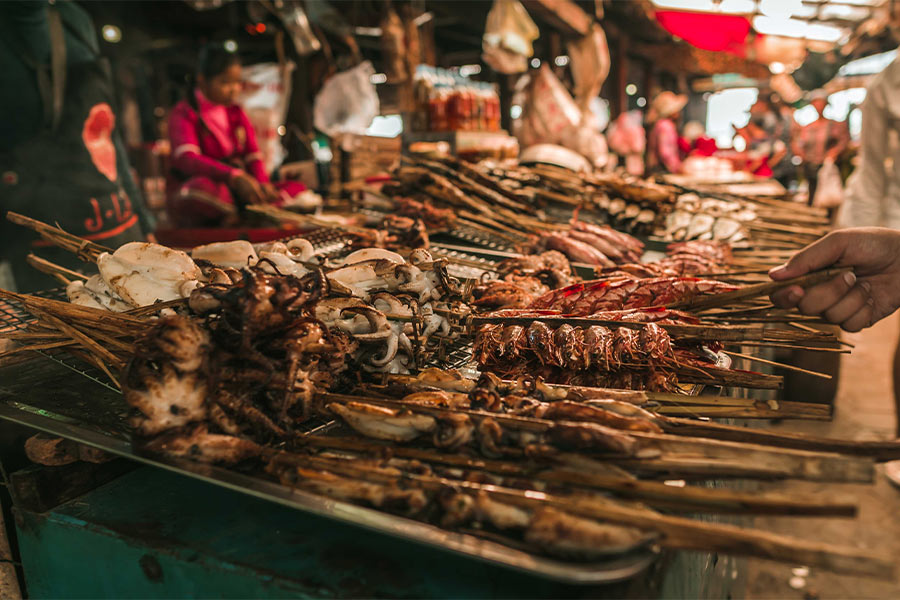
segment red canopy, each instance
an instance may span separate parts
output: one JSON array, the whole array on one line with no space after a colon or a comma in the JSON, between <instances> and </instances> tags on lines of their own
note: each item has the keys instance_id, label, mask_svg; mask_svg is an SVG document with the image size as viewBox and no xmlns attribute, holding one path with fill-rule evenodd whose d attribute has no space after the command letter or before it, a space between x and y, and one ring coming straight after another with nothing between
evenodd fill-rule
<instances>
[{"instance_id":1,"label":"red canopy","mask_svg":"<svg viewBox=\"0 0 900 600\"><path fill-rule=\"evenodd\" d=\"M656 11L656 18L663 28L678 37L701 49L712 51L723 51L742 57L746 57L746 41L751 28L750 20L743 16L675 11Z\"/></svg>"}]
</instances>

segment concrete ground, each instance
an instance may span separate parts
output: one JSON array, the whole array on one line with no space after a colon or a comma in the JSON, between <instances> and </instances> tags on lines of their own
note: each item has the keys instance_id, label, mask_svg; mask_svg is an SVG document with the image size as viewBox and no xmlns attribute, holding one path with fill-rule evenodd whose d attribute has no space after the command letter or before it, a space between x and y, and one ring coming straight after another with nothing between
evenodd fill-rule
<instances>
[{"instance_id":1,"label":"concrete ground","mask_svg":"<svg viewBox=\"0 0 900 600\"><path fill-rule=\"evenodd\" d=\"M792 421L771 425L773 430L794 431L829 437L864 440L885 440L893 438L895 422L892 394L891 371L893 353L900 333L900 318L896 314L868 330L855 334L844 334L844 339L856 345L851 354L843 356L834 419L827 423ZM792 517L756 518L753 524L757 528L817 541L846 544L873 549L895 558L900 572L900 491L887 480L879 466L875 485L841 485L792 482L765 484L765 489L808 495L850 495L857 499L861 511L856 519L801 519ZM792 565L752 559L748 567L746 599L900 599L900 583L837 575L816 569L805 570L803 565Z\"/></svg>"}]
</instances>

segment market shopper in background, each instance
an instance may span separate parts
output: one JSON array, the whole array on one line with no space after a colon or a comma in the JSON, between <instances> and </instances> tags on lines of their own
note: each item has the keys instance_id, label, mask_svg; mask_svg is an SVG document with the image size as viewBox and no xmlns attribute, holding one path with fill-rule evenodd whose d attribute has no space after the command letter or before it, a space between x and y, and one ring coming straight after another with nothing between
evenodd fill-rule
<instances>
[{"instance_id":1,"label":"market shopper in background","mask_svg":"<svg viewBox=\"0 0 900 600\"><path fill-rule=\"evenodd\" d=\"M739 130L739 134L743 137L747 144L747 154L748 158L746 170L755 175L763 177L774 177L775 169L784 161L787 154L787 146L781 138L779 117L775 109L762 95L750 108L750 117L747 125Z\"/></svg>"},{"instance_id":2,"label":"market shopper in background","mask_svg":"<svg viewBox=\"0 0 900 600\"><path fill-rule=\"evenodd\" d=\"M253 127L248 117L237 101L243 89L241 60L238 55L221 43L209 44L200 52L195 83L187 97L173 108L169 123L169 133L172 151L172 162L167 209L171 222L178 227L210 227L236 225L243 206L249 204L285 204L307 189L299 182L272 183L266 171Z\"/></svg>"},{"instance_id":3,"label":"market shopper in background","mask_svg":"<svg viewBox=\"0 0 900 600\"><path fill-rule=\"evenodd\" d=\"M712 156L717 152L718 148L715 140L707 135L705 127L698 121L690 121L684 125L682 134L678 140L679 148L683 159L693 156L698 157L708 157Z\"/></svg>"},{"instance_id":4,"label":"market shopper in background","mask_svg":"<svg viewBox=\"0 0 900 600\"><path fill-rule=\"evenodd\" d=\"M646 165L648 174L664 172L677 173L681 172L682 160L680 155L678 125L682 111L687 103L687 97L668 91L663 91L654 99L648 112L648 121L653 122L648 138L647 158Z\"/></svg>"},{"instance_id":5,"label":"market shopper in background","mask_svg":"<svg viewBox=\"0 0 900 600\"><path fill-rule=\"evenodd\" d=\"M816 120L801 128L795 136L792 145L793 153L800 158L803 174L808 183L808 203L812 206L817 186L819 171L826 162L835 163L847 147L850 140L849 130L846 122L838 122L828 119L824 115L824 111L828 103L828 94L823 90L816 90L810 94L810 104L816 109L818 116Z\"/></svg>"},{"instance_id":6,"label":"market shopper in background","mask_svg":"<svg viewBox=\"0 0 900 600\"><path fill-rule=\"evenodd\" d=\"M782 144L784 149L784 154L779 161L772 163L772 177L787 189L797 180L797 167L793 161L793 154L791 150L792 141L799 130L799 126L793 118L794 109L788 104L775 92L769 92L763 99L775 117L775 126L772 132L773 138ZM772 122L771 118L767 117L767 124Z\"/></svg>"},{"instance_id":7,"label":"market shopper in background","mask_svg":"<svg viewBox=\"0 0 900 600\"><path fill-rule=\"evenodd\" d=\"M142 239L153 227L132 177L117 123L112 82L106 62L100 55L95 30L88 14L72 2L0 2L0 114L4 115L0 125L0 210L18 212L49 223L56 223L69 232L111 247ZM84 265L74 255L36 240L37 235L2 218L0 222L0 260L9 261L17 290L27 292L59 286L58 281L35 270L26 263L27 254L33 251L49 260L75 269Z\"/></svg>"}]
</instances>

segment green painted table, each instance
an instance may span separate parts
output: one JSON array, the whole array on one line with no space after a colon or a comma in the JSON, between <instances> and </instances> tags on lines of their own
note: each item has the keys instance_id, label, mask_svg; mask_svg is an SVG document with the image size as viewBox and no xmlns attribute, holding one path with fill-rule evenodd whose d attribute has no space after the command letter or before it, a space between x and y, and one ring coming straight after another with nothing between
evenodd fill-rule
<instances>
[{"instance_id":1,"label":"green painted table","mask_svg":"<svg viewBox=\"0 0 900 600\"><path fill-rule=\"evenodd\" d=\"M628 582L600 588L566 585L300 512L160 469L141 467L43 514L17 510L16 525L28 593L33 598L114 598L211 597L224 598L365 597L436 598L587 597L727 598L743 586L739 562L699 553L667 553L643 575Z\"/></svg>"}]
</instances>

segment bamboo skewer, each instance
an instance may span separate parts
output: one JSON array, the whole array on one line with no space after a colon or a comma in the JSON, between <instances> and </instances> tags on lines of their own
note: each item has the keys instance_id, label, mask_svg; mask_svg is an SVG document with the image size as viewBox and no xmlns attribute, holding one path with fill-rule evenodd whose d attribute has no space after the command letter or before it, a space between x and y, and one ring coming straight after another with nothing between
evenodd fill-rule
<instances>
[{"instance_id":1,"label":"bamboo skewer","mask_svg":"<svg viewBox=\"0 0 900 600\"><path fill-rule=\"evenodd\" d=\"M730 342L725 344L728 346L746 346L768 348L778 348L791 349L801 351L809 351L833 353L849 354L850 350L843 348L831 348L811 346L807 346L795 344L774 342L761 342L744 341L740 342Z\"/></svg>"},{"instance_id":2,"label":"bamboo skewer","mask_svg":"<svg viewBox=\"0 0 900 600\"><path fill-rule=\"evenodd\" d=\"M298 461L314 468L387 485L399 485L405 481L435 491L454 486L464 490L486 493L495 500L529 509L538 509L548 505L570 514L658 532L662 535L661 544L672 548L726 552L825 567L837 572L862 574L889 579L894 577L895 567L893 562L886 557L868 551L809 542L769 533L743 529L734 526L699 522L681 517L665 516L648 509L631 507L595 498L567 498L530 490L526 491L405 472L402 476L364 468L345 461L315 457L302 457Z\"/></svg>"},{"instance_id":3,"label":"bamboo skewer","mask_svg":"<svg viewBox=\"0 0 900 600\"><path fill-rule=\"evenodd\" d=\"M802 373L825 379L832 379L831 375L819 372L809 370L787 364L781 363L763 358L732 351L725 350L726 354L748 360L774 366L780 368Z\"/></svg>"},{"instance_id":4,"label":"bamboo skewer","mask_svg":"<svg viewBox=\"0 0 900 600\"><path fill-rule=\"evenodd\" d=\"M822 452L839 452L846 455L854 455L870 457L880 462L900 459L900 441L855 441L824 438L802 434L788 433L780 433L686 419L667 418L660 424L669 433L683 433L718 439L742 442L769 444L781 447Z\"/></svg>"},{"instance_id":5,"label":"bamboo skewer","mask_svg":"<svg viewBox=\"0 0 900 600\"><path fill-rule=\"evenodd\" d=\"M55 277L65 285L72 281L79 280L86 281L88 276L78 272L56 264L37 256L33 254L28 254L26 260L30 266L44 273Z\"/></svg>"},{"instance_id":6,"label":"bamboo skewer","mask_svg":"<svg viewBox=\"0 0 900 600\"><path fill-rule=\"evenodd\" d=\"M75 254L81 259L87 262L96 262L97 257L104 252L113 252L113 249L95 243L67 232L57 226L53 226L11 211L6 216L9 221L28 228L36 232L44 239Z\"/></svg>"},{"instance_id":7,"label":"bamboo skewer","mask_svg":"<svg viewBox=\"0 0 900 600\"><path fill-rule=\"evenodd\" d=\"M714 469L714 462L718 460L747 462L785 476L818 481L867 482L873 480L872 461L831 454L800 451L731 442L716 442L702 439L629 431L628 435L640 441L643 447L656 449L664 455L702 457L707 460L708 472ZM542 434L558 424L554 421L479 410L428 406L384 398L327 393L318 393L317 398L324 402L361 402L393 408L400 408L427 415L440 416L451 414L460 414L478 418L489 418L517 429ZM609 457L618 461L624 457L613 455ZM625 460L642 462L641 458Z\"/></svg>"},{"instance_id":8,"label":"bamboo skewer","mask_svg":"<svg viewBox=\"0 0 900 600\"><path fill-rule=\"evenodd\" d=\"M702 296L695 299L668 307L674 309L688 309L693 310L713 308L741 300L745 300L769 295L774 292L795 285L807 287L827 281L850 270L849 268L834 268L815 272L788 280L768 282L750 286L734 291Z\"/></svg>"},{"instance_id":9,"label":"bamboo skewer","mask_svg":"<svg viewBox=\"0 0 900 600\"><path fill-rule=\"evenodd\" d=\"M699 396L657 392L624 390L555 384L547 384L551 389L567 391L566 399L590 404L592 400L613 400L636 405L659 414L676 414L708 417L761 418L797 418L819 420L831 420L831 405L800 402L781 401L767 404L757 400L726 396ZM412 389L437 388L456 393L460 392L459 381L443 384L439 381L422 381L412 375L389 375L387 381ZM388 387L371 384L363 384L358 388L380 394L387 393ZM516 381L504 380L504 385L515 386ZM473 388L475 381L465 379ZM472 390L466 385L465 393Z\"/></svg>"},{"instance_id":10,"label":"bamboo skewer","mask_svg":"<svg viewBox=\"0 0 900 600\"><path fill-rule=\"evenodd\" d=\"M740 342L745 341L793 341L830 340L834 339L830 333L809 329L807 336L788 330L767 329L760 325L681 324L656 323L656 325L667 331L671 336L685 342L696 341ZM611 327L625 327L635 329L646 327L648 323L601 319L590 317L576 317L556 315L528 314L529 315L505 316L483 315L470 317L467 322L472 330L484 324L527 325L535 321L543 322L551 326L571 325L585 327L596 325Z\"/></svg>"},{"instance_id":11,"label":"bamboo skewer","mask_svg":"<svg viewBox=\"0 0 900 600\"><path fill-rule=\"evenodd\" d=\"M749 493L713 488L675 487L654 481L641 481L629 476L586 472L538 464L525 464L478 458L423 449L375 443L371 441L354 437L333 437L314 435L301 437L300 443L316 447L369 453L376 456L388 454L395 457L412 459L446 466L485 471L501 475L610 491L620 496L644 501L655 507L705 512L736 514L762 514L851 517L856 515L856 506L849 500L822 500L817 498L799 499L780 494Z\"/></svg>"},{"instance_id":12,"label":"bamboo skewer","mask_svg":"<svg viewBox=\"0 0 900 600\"><path fill-rule=\"evenodd\" d=\"M766 406L752 406L746 407L725 405L721 406L712 405L699 407L689 404L681 406L673 405L662 406L653 410L658 414L665 416L682 416L727 419L796 419L822 421L830 421L832 417L830 408L826 405L811 405L807 407L804 403L795 403L789 407L786 402L778 402L778 408L773 409Z\"/></svg>"}]
</instances>

